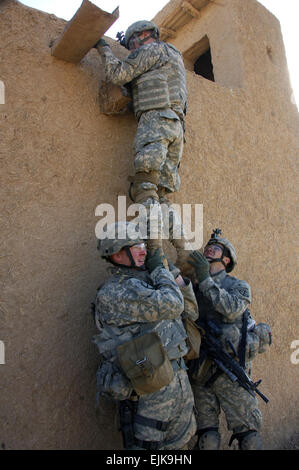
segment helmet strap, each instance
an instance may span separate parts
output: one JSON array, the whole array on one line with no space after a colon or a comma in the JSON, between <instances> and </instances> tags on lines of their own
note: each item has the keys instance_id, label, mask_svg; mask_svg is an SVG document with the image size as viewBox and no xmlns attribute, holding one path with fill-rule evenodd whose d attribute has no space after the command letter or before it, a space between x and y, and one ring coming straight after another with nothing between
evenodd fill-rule
<instances>
[{"instance_id":1,"label":"helmet strap","mask_svg":"<svg viewBox=\"0 0 299 470\"><path fill-rule=\"evenodd\" d=\"M112 264L117 267L134 268L138 270L144 271L146 269L144 265L139 267L140 266L136 266L136 265L129 246L125 246L124 249L131 263L131 266L129 266L122 264L114 262L111 258L112 257L105 257L106 261Z\"/></svg>"},{"instance_id":2,"label":"helmet strap","mask_svg":"<svg viewBox=\"0 0 299 470\"><path fill-rule=\"evenodd\" d=\"M114 262L109 256L108 258L107 256L106 261L110 263L116 267L122 267L130 269L134 269L133 268L140 271L144 271L146 270L145 265L139 267L137 266L136 265L134 261L134 266L132 265L130 266Z\"/></svg>"},{"instance_id":3,"label":"helmet strap","mask_svg":"<svg viewBox=\"0 0 299 470\"><path fill-rule=\"evenodd\" d=\"M208 259L208 262L211 264L217 262L221 262L226 269L227 265L226 265L223 260L223 256L222 254L221 258L212 259Z\"/></svg>"},{"instance_id":4,"label":"helmet strap","mask_svg":"<svg viewBox=\"0 0 299 470\"><path fill-rule=\"evenodd\" d=\"M227 248L223 246L222 254L220 258L210 259L208 259L208 261L210 264L218 262L221 262L225 269L226 269L229 264L227 265L224 263L223 258L225 257L229 257L227 256L228 254L226 249ZM215 243L211 243L212 245Z\"/></svg>"},{"instance_id":5,"label":"helmet strap","mask_svg":"<svg viewBox=\"0 0 299 470\"><path fill-rule=\"evenodd\" d=\"M130 260L131 264L131 268L132 267L136 268L137 267L136 265L129 246L125 246L124 249L127 255Z\"/></svg>"}]
</instances>

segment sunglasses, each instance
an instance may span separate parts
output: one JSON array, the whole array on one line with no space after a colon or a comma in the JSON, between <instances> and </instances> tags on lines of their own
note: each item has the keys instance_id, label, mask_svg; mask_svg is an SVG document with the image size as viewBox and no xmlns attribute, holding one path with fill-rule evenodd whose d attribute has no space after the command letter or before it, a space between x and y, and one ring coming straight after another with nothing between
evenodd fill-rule
<instances>
[{"instance_id":1,"label":"sunglasses","mask_svg":"<svg viewBox=\"0 0 299 470\"><path fill-rule=\"evenodd\" d=\"M214 251L220 250L223 251L223 247L220 245L214 244L210 244L208 245L204 248L204 252L208 250L208 249L212 249Z\"/></svg>"},{"instance_id":2,"label":"sunglasses","mask_svg":"<svg viewBox=\"0 0 299 470\"><path fill-rule=\"evenodd\" d=\"M143 241L142 243L139 243L132 246L131 248L138 250L146 250L146 245Z\"/></svg>"}]
</instances>

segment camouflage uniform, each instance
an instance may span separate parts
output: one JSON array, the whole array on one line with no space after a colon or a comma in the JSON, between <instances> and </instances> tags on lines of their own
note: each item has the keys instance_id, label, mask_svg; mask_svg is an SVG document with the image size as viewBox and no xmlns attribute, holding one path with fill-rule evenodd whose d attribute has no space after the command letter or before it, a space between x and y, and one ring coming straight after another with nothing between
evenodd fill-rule
<instances>
[{"instance_id":1,"label":"camouflage uniform","mask_svg":"<svg viewBox=\"0 0 299 470\"><path fill-rule=\"evenodd\" d=\"M155 41L140 46L129 54L125 60L121 61L114 56L109 46L101 47L99 51L102 57L107 79L117 85L129 87L132 93L134 111L138 122L138 127L134 142L134 162L135 174L133 178L130 193L132 200L136 203L142 204L146 209L146 213L139 218L139 223L143 226L147 233L149 252L157 247L162 248L162 241L163 223L168 225L168 220L164 220L161 209L160 202L165 193L179 191L180 181L178 170L183 150L185 119L187 100L186 73L180 52L172 45L159 41ZM177 250L185 249L185 244L181 239L177 241L172 238L170 233L170 240ZM177 263L181 265L181 257L179 250ZM149 227L149 221L154 222ZM152 207L155 212L151 212Z\"/></svg>"},{"instance_id":2,"label":"camouflage uniform","mask_svg":"<svg viewBox=\"0 0 299 470\"><path fill-rule=\"evenodd\" d=\"M172 274L166 269L158 267L151 273L137 269L120 266L111 268L111 276L98 291L96 299L96 322L100 332L94 339L99 348L102 361L97 376L97 384L101 395L109 396L117 400L129 399L132 392L132 386L118 365L115 348L122 343L141 333L144 326L149 327L150 331L157 332L173 366L174 372L174 377L170 384L151 394L142 395L138 401L137 415L157 421L167 423L166 430L159 430L154 427L136 421L134 427L135 439L139 440L134 448L144 448L139 442L144 441L159 443L159 449L178 449L183 447L195 433L196 427L193 411L194 399L183 359L187 351L185 340L186 334L180 317L184 307L182 292L187 297L186 310L193 318L197 318L196 305L191 283L180 291L175 282Z\"/></svg>"},{"instance_id":3,"label":"camouflage uniform","mask_svg":"<svg viewBox=\"0 0 299 470\"><path fill-rule=\"evenodd\" d=\"M103 47L101 52L104 59L106 78L115 84L120 85L130 84L132 90L134 111L138 122L138 129L134 143L135 161L135 171L139 172L156 170L160 172L159 186L164 187L169 191L178 191L180 184L178 173L178 166L181 158L183 147L183 129L187 98L185 71L181 55L174 46L161 42L152 42L131 52L125 60L121 61L115 57L109 47Z\"/></svg>"},{"instance_id":4,"label":"camouflage uniform","mask_svg":"<svg viewBox=\"0 0 299 470\"><path fill-rule=\"evenodd\" d=\"M211 429L217 442L214 448L220 448L220 436L218 432L220 408L222 408L225 414L228 427L235 434L244 433L250 430L258 431L261 426L262 417L258 408L257 399L244 390L237 382L233 383L225 374L215 375L217 369L214 365L210 365L201 376L196 379L192 384L197 412L197 425L200 436L206 431ZM251 302L251 292L248 283L227 274L224 269L216 274L212 275L194 287L199 309L199 317L202 321L211 320L222 329L224 340L226 336L230 339L230 333L235 326L240 331L242 327L243 313ZM209 387L204 386L212 376L216 378ZM248 374L251 370L251 362L246 362L245 367Z\"/></svg>"}]
</instances>

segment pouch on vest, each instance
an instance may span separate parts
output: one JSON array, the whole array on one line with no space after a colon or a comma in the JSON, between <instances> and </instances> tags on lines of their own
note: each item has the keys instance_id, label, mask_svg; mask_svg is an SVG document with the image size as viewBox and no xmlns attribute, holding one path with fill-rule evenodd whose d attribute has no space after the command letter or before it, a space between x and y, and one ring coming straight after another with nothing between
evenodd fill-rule
<instances>
[{"instance_id":1,"label":"pouch on vest","mask_svg":"<svg viewBox=\"0 0 299 470\"><path fill-rule=\"evenodd\" d=\"M100 365L97 371L96 378L96 385L98 394L104 396L108 396L117 400L124 400L129 398L133 390L133 388L130 382L121 370L118 370L117 366L107 361L103 361Z\"/></svg>"},{"instance_id":2,"label":"pouch on vest","mask_svg":"<svg viewBox=\"0 0 299 470\"><path fill-rule=\"evenodd\" d=\"M219 339L224 350L230 354L235 359L239 360L238 352L240 347L242 334L237 326L233 324L226 324L222 326L222 334ZM244 352L245 362L250 362L258 355L259 351L259 338L255 331L255 328L246 332L245 350Z\"/></svg>"},{"instance_id":3,"label":"pouch on vest","mask_svg":"<svg viewBox=\"0 0 299 470\"><path fill-rule=\"evenodd\" d=\"M187 334L186 343L188 348L188 352L187 353L184 357L185 360L190 360L195 359L199 357L199 353L201 342L201 335L199 329L196 324L193 320L187 317L183 319L183 323Z\"/></svg>"},{"instance_id":4,"label":"pouch on vest","mask_svg":"<svg viewBox=\"0 0 299 470\"><path fill-rule=\"evenodd\" d=\"M265 323L259 323L255 328L254 332L258 335L259 339L259 348L258 353L263 353L268 350L268 349L272 343L272 334L270 326Z\"/></svg>"},{"instance_id":5,"label":"pouch on vest","mask_svg":"<svg viewBox=\"0 0 299 470\"><path fill-rule=\"evenodd\" d=\"M170 383L174 376L172 365L157 333L151 332L143 335L138 336L127 342L117 347L117 352L118 360L124 372L131 382L133 387L138 395L150 394L159 390Z\"/></svg>"}]
</instances>

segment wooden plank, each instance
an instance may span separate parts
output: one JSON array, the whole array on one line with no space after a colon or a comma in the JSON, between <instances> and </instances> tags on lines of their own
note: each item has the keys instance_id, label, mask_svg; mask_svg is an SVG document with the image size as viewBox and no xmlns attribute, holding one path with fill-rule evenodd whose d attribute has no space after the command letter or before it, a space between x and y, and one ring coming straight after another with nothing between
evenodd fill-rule
<instances>
[{"instance_id":1,"label":"wooden plank","mask_svg":"<svg viewBox=\"0 0 299 470\"><path fill-rule=\"evenodd\" d=\"M88 0L83 0L82 4L73 17L68 23L60 38L55 42L52 48L52 55L59 59L61 59L73 63L78 63L119 17L119 9L114 10L111 14L102 10Z\"/></svg>"}]
</instances>

